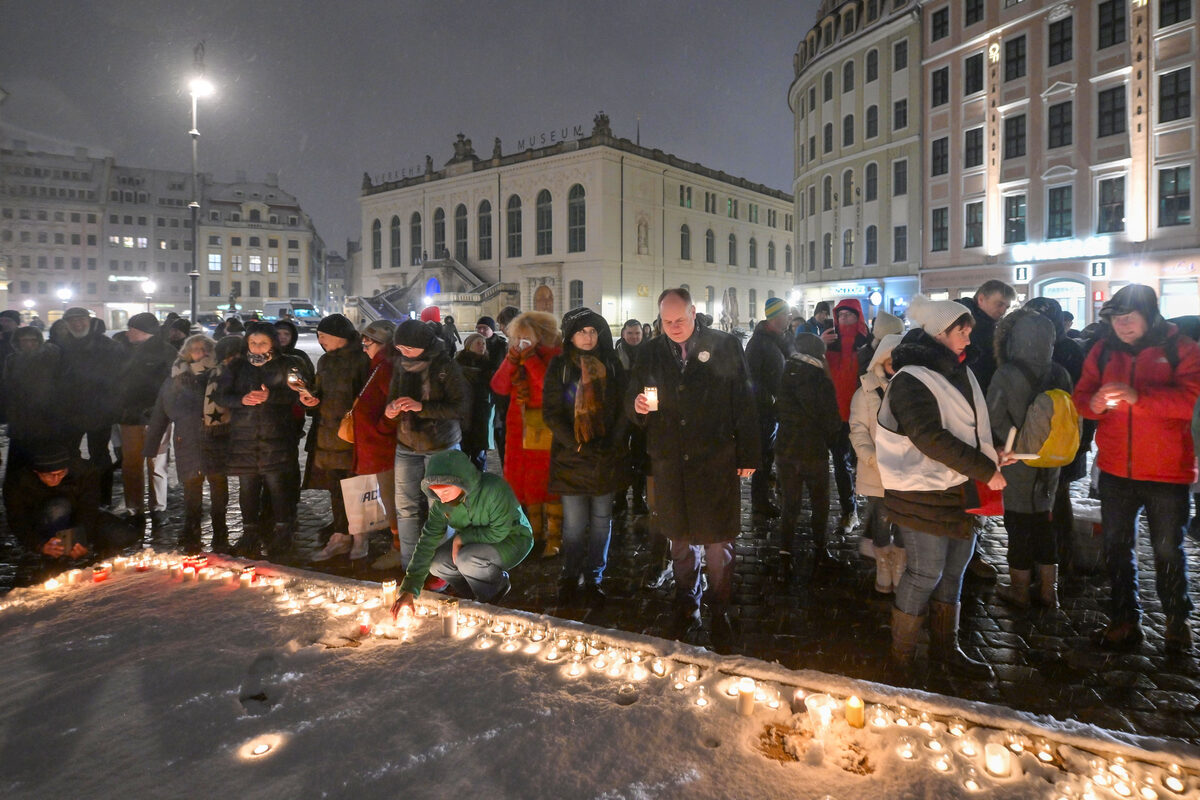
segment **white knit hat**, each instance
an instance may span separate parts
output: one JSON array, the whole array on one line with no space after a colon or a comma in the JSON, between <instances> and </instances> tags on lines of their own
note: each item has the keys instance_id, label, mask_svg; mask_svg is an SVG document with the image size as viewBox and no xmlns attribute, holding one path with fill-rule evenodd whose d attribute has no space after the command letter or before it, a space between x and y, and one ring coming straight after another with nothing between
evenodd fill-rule
<instances>
[{"instance_id":1,"label":"white knit hat","mask_svg":"<svg viewBox=\"0 0 1200 800\"><path fill-rule=\"evenodd\" d=\"M970 315L970 310L965 306L955 301L949 300L932 300L925 296L919 294L913 296L910 302L907 316L927 333L932 336L936 336L949 328L965 314Z\"/></svg>"}]
</instances>

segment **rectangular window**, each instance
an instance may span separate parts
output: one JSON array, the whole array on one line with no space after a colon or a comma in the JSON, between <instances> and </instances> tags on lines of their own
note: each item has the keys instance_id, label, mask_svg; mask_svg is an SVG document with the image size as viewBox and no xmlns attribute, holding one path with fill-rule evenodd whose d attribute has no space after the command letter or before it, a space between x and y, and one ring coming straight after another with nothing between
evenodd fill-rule
<instances>
[{"instance_id":1,"label":"rectangular window","mask_svg":"<svg viewBox=\"0 0 1200 800\"><path fill-rule=\"evenodd\" d=\"M1190 68L1185 68L1161 75L1159 79L1159 124L1188 117L1191 113L1190 108L1191 93L1190 84Z\"/></svg>"},{"instance_id":2,"label":"rectangular window","mask_svg":"<svg viewBox=\"0 0 1200 800\"><path fill-rule=\"evenodd\" d=\"M1024 35L1005 41L1005 80L1009 81L1023 77L1026 73L1026 39Z\"/></svg>"},{"instance_id":3,"label":"rectangular window","mask_svg":"<svg viewBox=\"0 0 1200 800\"><path fill-rule=\"evenodd\" d=\"M248 272L261 272L262 270L261 256L255 255L248 256Z\"/></svg>"},{"instance_id":4,"label":"rectangular window","mask_svg":"<svg viewBox=\"0 0 1200 800\"><path fill-rule=\"evenodd\" d=\"M222 267L222 258L221 254L215 253L208 253L208 271L221 271Z\"/></svg>"},{"instance_id":5,"label":"rectangular window","mask_svg":"<svg viewBox=\"0 0 1200 800\"><path fill-rule=\"evenodd\" d=\"M1026 118L1024 114L1020 114L1004 119L1004 159L1023 157L1026 153Z\"/></svg>"},{"instance_id":6,"label":"rectangular window","mask_svg":"<svg viewBox=\"0 0 1200 800\"><path fill-rule=\"evenodd\" d=\"M1123 84L1106 90L1100 91L1097 96L1098 110L1098 121L1097 134L1099 138L1123 133L1127 130L1126 115L1126 88Z\"/></svg>"},{"instance_id":7,"label":"rectangular window","mask_svg":"<svg viewBox=\"0 0 1200 800\"><path fill-rule=\"evenodd\" d=\"M908 126L907 117L907 99L894 101L893 106L893 120L892 131L902 130Z\"/></svg>"},{"instance_id":8,"label":"rectangular window","mask_svg":"<svg viewBox=\"0 0 1200 800\"><path fill-rule=\"evenodd\" d=\"M1125 203L1125 181L1124 176L1099 180L1098 216L1097 233L1113 233L1125 231L1124 207Z\"/></svg>"},{"instance_id":9,"label":"rectangular window","mask_svg":"<svg viewBox=\"0 0 1200 800\"><path fill-rule=\"evenodd\" d=\"M931 176L937 176L948 173L948 136L934 140L932 143L931 156Z\"/></svg>"},{"instance_id":10,"label":"rectangular window","mask_svg":"<svg viewBox=\"0 0 1200 800\"><path fill-rule=\"evenodd\" d=\"M982 247L983 242L983 201L967 203L965 210L965 229L964 248Z\"/></svg>"},{"instance_id":11,"label":"rectangular window","mask_svg":"<svg viewBox=\"0 0 1200 800\"><path fill-rule=\"evenodd\" d=\"M233 255L231 258L231 271L236 272L242 271L243 266L242 255Z\"/></svg>"},{"instance_id":12,"label":"rectangular window","mask_svg":"<svg viewBox=\"0 0 1200 800\"><path fill-rule=\"evenodd\" d=\"M931 41L937 41L949 35L949 7L943 7L933 12L931 19Z\"/></svg>"},{"instance_id":13,"label":"rectangular window","mask_svg":"<svg viewBox=\"0 0 1200 800\"><path fill-rule=\"evenodd\" d=\"M261 282L258 280L249 280L249 296L254 297L261 297Z\"/></svg>"},{"instance_id":14,"label":"rectangular window","mask_svg":"<svg viewBox=\"0 0 1200 800\"><path fill-rule=\"evenodd\" d=\"M984 4L983 0L965 0L964 5L964 27L977 23L983 19Z\"/></svg>"},{"instance_id":15,"label":"rectangular window","mask_svg":"<svg viewBox=\"0 0 1200 800\"><path fill-rule=\"evenodd\" d=\"M1068 101L1050 106L1048 110L1048 148L1054 148L1072 145L1072 103Z\"/></svg>"},{"instance_id":16,"label":"rectangular window","mask_svg":"<svg viewBox=\"0 0 1200 800\"><path fill-rule=\"evenodd\" d=\"M1006 244L1026 242L1026 194L1005 196L1004 201L1004 213L1005 217L1004 240Z\"/></svg>"},{"instance_id":17,"label":"rectangular window","mask_svg":"<svg viewBox=\"0 0 1200 800\"><path fill-rule=\"evenodd\" d=\"M899 71L907 68L908 53L907 40L895 43L893 47L893 71Z\"/></svg>"},{"instance_id":18,"label":"rectangular window","mask_svg":"<svg viewBox=\"0 0 1200 800\"><path fill-rule=\"evenodd\" d=\"M272 298L278 297L278 283L269 283L268 288L268 296Z\"/></svg>"},{"instance_id":19,"label":"rectangular window","mask_svg":"<svg viewBox=\"0 0 1200 800\"><path fill-rule=\"evenodd\" d=\"M1191 0L1161 0L1159 10L1159 28L1175 24L1191 18Z\"/></svg>"},{"instance_id":20,"label":"rectangular window","mask_svg":"<svg viewBox=\"0 0 1200 800\"><path fill-rule=\"evenodd\" d=\"M892 183L893 187L892 195L895 196L907 195L907 160L893 162L893 179Z\"/></svg>"},{"instance_id":21,"label":"rectangular window","mask_svg":"<svg viewBox=\"0 0 1200 800\"><path fill-rule=\"evenodd\" d=\"M208 235L208 243L211 247L212 245L219 246L221 243L221 237L218 235Z\"/></svg>"},{"instance_id":22,"label":"rectangular window","mask_svg":"<svg viewBox=\"0 0 1200 800\"><path fill-rule=\"evenodd\" d=\"M1186 225L1191 224L1190 203L1190 167L1178 167L1159 170L1159 208L1158 223L1159 227Z\"/></svg>"},{"instance_id":23,"label":"rectangular window","mask_svg":"<svg viewBox=\"0 0 1200 800\"><path fill-rule=\"evenodd\" d=\"M288 274L293 275L299 274L299 258L289 258L287 264L288 270Z\"/></svg>"},{"instance_id":24,"label":"rectangular window","mask_svg":"<svg viewBox=\"0 0 1200 800\"><path fill-rule=\"evenodd\" d=\"M977 53L967 58L964 63L964 95L967 96L984 91L984 53Z\"/></svg>"},{"instance_id":25,"label":"rectangular window","mask_svg":"<svg viewBox=\"0 0 1200 800\"><path fill-rule=\"evenodd\" d=\"M1069 238L1073 235L1072 212L1072 202L1073 188L1068 186L1049 188L1048 200L1047 239L1054 239Z\"/></svg>"},{"instance_id":26,"label":"rectangular window","mask_svg":"<svg viewBox=\"0 0 1200 800\"><path fill-rule=\"evenodd\" d=\"M296 297L300 295L299 287L299 283L288 283L288 297Z\"/></svg>"},{"instance_id":27,"label":"rectangular window","mask_svg":"<svg viewBox=\"0 0 1200 800\"><path fill-rule=\"evenodd\" d=\"M279 266L279 260L277 256L267 256L267 273L277 273Z\"/></svg>"},{"instance_id":28,"label":"rectangular window","mask_svg":"<svg viewBox=\"0 0 1200 800\"><path fill-rule=\"evenodd\" d=\"M208 293L210 297L217 297L221 296L221 281L209 281L209 291Z\"/></svg>"},{"instance_id":29,"label":"rectangular window","mask_svg":"<svg viewBox=\"0 0 1200 800\"><path fill-rule=\"evenodd\" d=\"M980 166L983 162L983 149L984 133L983 128L975 128L965 132L964 137L964 168L970 168Z\"/></svg>"},{"instance_id":30,"label":"rectangular window","mask_svg":"<svg viewBox=\"0 0 1200 800\"><path fill-rule=\"evenodd\" d=\"M1070 61L1073 57L1073 17L1066 18L1050 23L1048 35L1048 65L1053 66Z\"/></svg>"},{"instance_id":31,"label":"rectangular window","mask_svg":"<svg viewBox=\"0 0 1200 800\"><path fill-rule=\"evenodd\" d=\"M931 251L937 252L948 250L948 207L934 208L931 213Z\"/></svg>"},{"instance_id":32,"label":"rectangular window","mask_svg":"<svg viewBox=\"0 0 1200 800\"><path fill-rule=\"evenodd\" d=\"M907 225L898 225L893 228L893 262L902 262L907 260Z\"/></svg>"},{"instance_id":33,"label":"rectangular window","mask_svg":"<svg viewBox=\"0 0 1200 800\"><path fill-rule=\"evenodd\" d=\"M949 96L949 71L948 67L944 67L933 72L931 78L931 107L937 107L948 102Z\"/></svg>"}]
</instances>

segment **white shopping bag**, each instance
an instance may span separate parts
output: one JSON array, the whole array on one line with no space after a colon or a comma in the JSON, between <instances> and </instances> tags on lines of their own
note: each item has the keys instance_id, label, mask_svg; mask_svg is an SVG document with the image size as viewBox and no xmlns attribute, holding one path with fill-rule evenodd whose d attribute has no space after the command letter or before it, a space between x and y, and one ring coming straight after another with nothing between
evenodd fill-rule
<instances>
[{"instance_id":1,"label":"white shopping bag","mask_svg":"<svg viewBox=\"0 0 1200 800\"><path fill-rule=\"evenodd\" d=\"M349 535L362 534L388 527L386 511L381 497L379 483L376 474L367 474L344 479L340 481L348 521Z\"/></svg>"}]
</instances>

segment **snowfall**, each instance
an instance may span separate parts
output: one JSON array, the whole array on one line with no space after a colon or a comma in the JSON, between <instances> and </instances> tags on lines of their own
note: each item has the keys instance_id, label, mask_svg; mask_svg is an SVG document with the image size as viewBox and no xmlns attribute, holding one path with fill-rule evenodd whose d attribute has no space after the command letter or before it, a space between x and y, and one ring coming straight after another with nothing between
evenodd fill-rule
<instances>
[{"instance_id":1,"label":"snowfall","mask_svg":"<svg viewBox=\"0 0 1200 800\"><path fill-rule=\"evenodd\" d=\"M1182 744L1136 737L996 707L712 653L671 642L466 602L453 606L430 594L418 600L418 615L392 623L388 608L394 588L259 564L253 573L234 560L186 568L177 555L148 553L138 561L117 561L99 583L91 568L58 577L57 583L12 591L0 604L0 798L290 797L419 798L775 798L1154 798L1200 797L1200 754Z\"/></svg>"}]
</instances>

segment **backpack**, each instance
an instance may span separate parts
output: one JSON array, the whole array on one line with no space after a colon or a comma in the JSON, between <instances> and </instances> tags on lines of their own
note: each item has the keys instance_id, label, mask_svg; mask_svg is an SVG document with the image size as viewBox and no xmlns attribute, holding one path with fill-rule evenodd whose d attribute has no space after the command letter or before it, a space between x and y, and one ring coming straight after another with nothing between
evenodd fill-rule
<instances>
[{"instance_id":1,"label":"backpack","mask_svg":"<svg viewBox=\"0 0 1200 800\"><path fill-rule=\"evenodd\" d=\"M1039 392L1030 405L1030 412L1037 406L1049 412L1049 430L1037 451L1038 458L1025 461L1026 465L1036 468L1052 468L1066 466L1073 462L1079 448L1081 436L1080 418L1070 393L1058 388L1045 388ZM1013 362L1035 390L1046 382L1039 383L1023 363Z\"/></svg>"}]
</instances>

